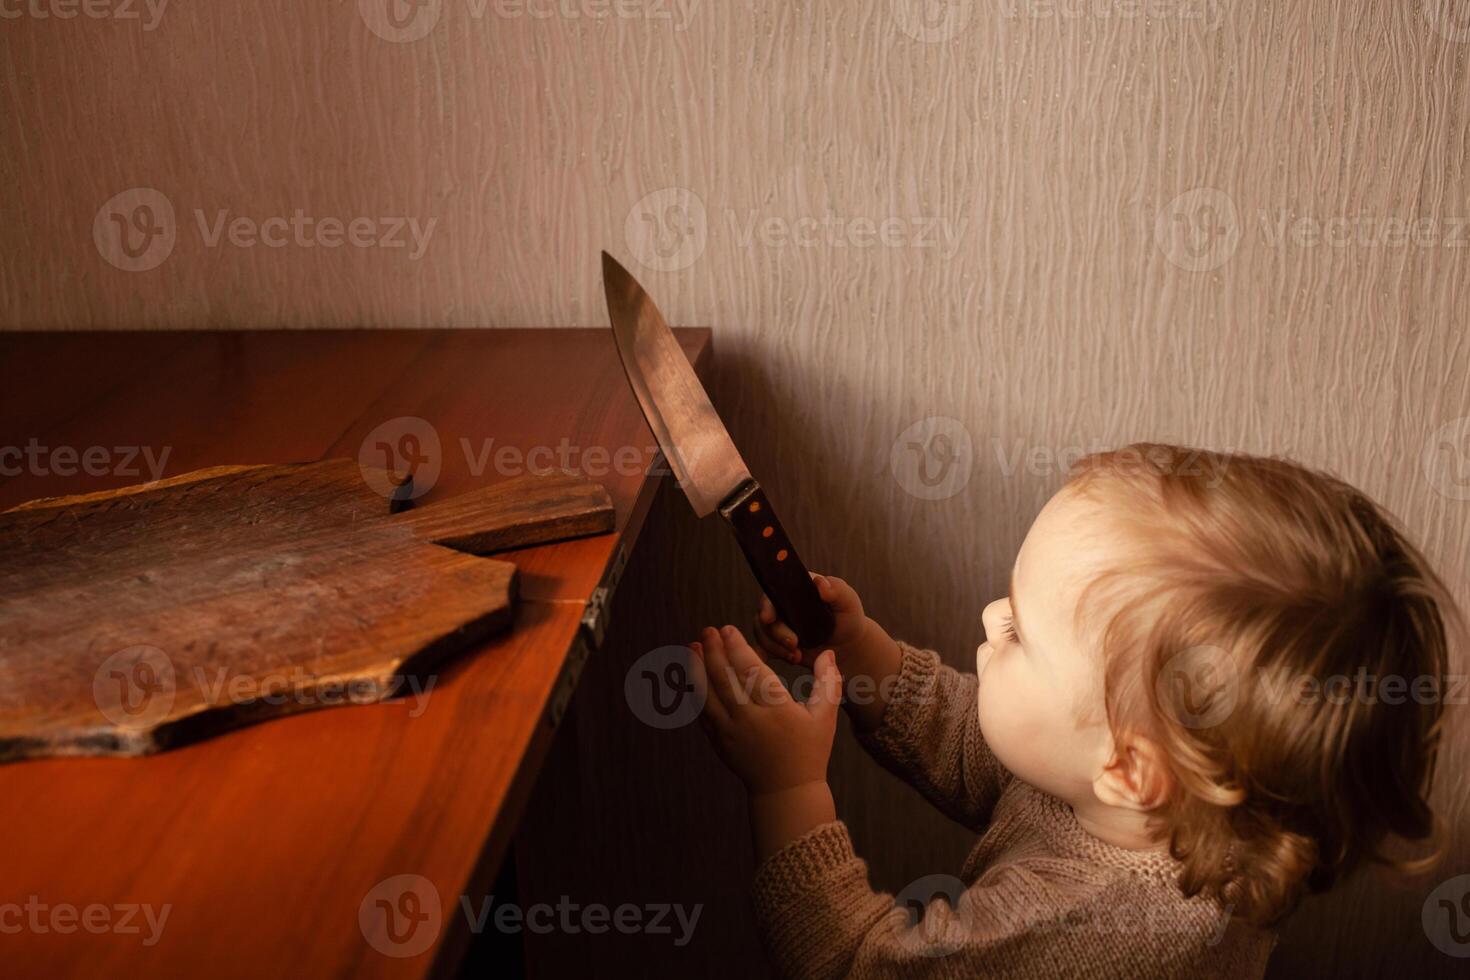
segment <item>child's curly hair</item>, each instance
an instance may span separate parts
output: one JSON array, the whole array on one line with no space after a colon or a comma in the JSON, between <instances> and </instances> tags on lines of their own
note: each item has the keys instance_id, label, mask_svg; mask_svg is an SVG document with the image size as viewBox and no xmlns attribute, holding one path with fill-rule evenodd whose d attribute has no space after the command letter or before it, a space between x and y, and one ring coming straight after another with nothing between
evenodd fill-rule
<instances>
[{"instance_id":1,"label":"child's curly hair","mask_svg":"<svg viewBox=\"0 0 1470 980\"><path fill-rule=\"evenodd\" d=\"M1095 580L1084 595L1085 613L1100 612L1108 721L1115 732L1138 731L1160 747L1173 783L1159 815L1173 855L1184 864L1180 883L1186 895L1206 894L1243 919L1262 925L1276 923L1294 908L1304 890L1320 891L1366 860L1419 869L1435 860L1393 861L1383 850L1390 838L1435 842L1440 834L1427 798L1440 742L1447 674L1446 620L1459 621L1448 592L1426 561L1373 502L1345 482L1283 460L1138 444L1080 460L1068 486L1076 492L1113 503L1136 550L1128 564Z\"/></svg>"}]
</instances>

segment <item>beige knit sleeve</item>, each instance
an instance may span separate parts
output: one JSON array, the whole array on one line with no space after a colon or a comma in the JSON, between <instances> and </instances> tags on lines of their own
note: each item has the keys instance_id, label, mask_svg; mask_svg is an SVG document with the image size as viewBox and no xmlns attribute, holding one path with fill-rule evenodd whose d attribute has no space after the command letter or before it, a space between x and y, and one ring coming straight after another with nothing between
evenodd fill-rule
<instances>
[{"instance_id":1,"label":"beige knit sleeve","mask_svg":"<svg viewBox=\"0 0 1470 980\"><path fill-rule=\"evenodd\" d=\"M957 879L937 874L911 883L896 897L869 888L865 863L854 855L844 823L822 825L787 845L761 865L754 882L754 901L764 940L778 975L803 980L874 980L901 976L913 980L1033 980L1038 977L1077 976L1251 980L1263 974L1271 939L1245 941L1224 931L1230 916L1199 897L1187 901L1169 878L1115 870L1085 860L1038 853L990 868L967 887Z\"/></svg>"},{"instance_id":2,"label":"beige knit sleeve","mask_svg":"<svg viewBox=\"0 0 1470 980\"><path fill-rule=\"evenodd\" d=\"M1049 957L1015 947L1035 945L1024 934L1025 920L1045 914L1049 896L1042 895L1042 909L1015 908L1019 915L1007 914L1022 895L991 896L983 885L943 897L922 894L911 896L925 907L922 922L912 923L907 902L899 906L892 895L872 891L867 882L866 864L854 854L845 825L836 821L814 829L776 853L758 869L754 887L755 904L766 946L778 976L802 980L823 980L901 977L955 978L1058 975ZM959 880L935 875L961 889Z\"/></svg>"},{"instance_id":3,"label":"beige knit sleeve","mask_svg":"<svg viewBox=\"0 0 1470 980\"><path fill-rule=\"evenodd\" d=\"M839 821L820 826L787 845L758 868L754 884L754 900L767 950L782 977L823 978L846 976L862 940L894 906L890 898L869 889L865 863L855 855L845 825Z\"/></svg>"},{"instance_id":4,"label":"beige knit sleeve","mask_svg":"<svg viewBox=\"0 0 1470 980\"><path fill-rule=\"evenodd\" d=\"M879 728L858 736L860 743L883 765L911 784L945 814L978 832L985 827L1001 792L1013 776L1001 765L982 738L977 709L978 676L942 665L936 653L898 641L902 656L901 666Z\"/></svg>"}]
</instances>

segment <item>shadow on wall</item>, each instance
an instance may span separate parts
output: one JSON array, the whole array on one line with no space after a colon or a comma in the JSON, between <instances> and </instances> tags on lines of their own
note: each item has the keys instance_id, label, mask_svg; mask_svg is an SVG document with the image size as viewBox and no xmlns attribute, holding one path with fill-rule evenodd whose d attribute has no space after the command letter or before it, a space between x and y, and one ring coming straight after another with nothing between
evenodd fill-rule
<instances>
[{"instance_id":1,"label":"shadow on wall","mask_svg":"<svg viewBox=\"0 0 1470 980\"><path fill-rule=\"evenodd\" d=\"M956 544L941 523L917 520L896 528L893 496L904 492L894 480L887 461L848 457L823 435L831 418L793 418L786 407L813 403L793 398L794 391L822 391L818 406L835 412L864 400L840 374L823 374L808 360L782 365L779 385L767 357L757 356L747 344L717 350L711 395L754 474L766 488L809 568L849 579L863 598L866 611L895 635L931 647L945 631L921 620L922 611L951 604L924 575L922 556ZM874 762L854 739L844 715L836 738L830 774L839 817L848 823L858 854L869 862L871 885L895 893L922 876L959 868L975 840L968 830L939 813L909 786ZM989 592L982 590L953 602L964 622L977 624ZM943 650L946 661L960 669L974 669L968 648ZM731 609L729 620L745 629L753 618L754 608ZM762 420L751 432L739 424L752 418ZM1009 553L991 563L1008 570ZM971 491L981 493L988 482L976 479ZM906 427L902 421L890 425L895 436ZM734 573L750 579L743 564ZM1004 581L1004 571L987 576Z\"/></svg>"},{"instance_id":2,"label":"shadow on wall","mask_svg":"<svg viewBox=\"0 0 1470 980\"><path fill-rule=\"evenodd\" d=\"M866 438L861 445L887 445L913 422L805 358L776 365L746 344L718 349L711 393L753 472L767 489L810 568L848 578L862 595L867 611L894 635L937 648L956 669L974 670L971 651L980 638L979 616L987 600L1006 593L1009 567L1033 516L1064 479L1059 471L1043 474L1010 471L997 459L976 451L964 508L913 498L895 478L889 460L846 456L829 432L841 421L885 432L889 438ZM1267 976L1375 976L1399 963L1420 976L1459 976L1460 961L1433 949L1423 928L1426 897L1443 881L1465 871L1452 865L1465 846L1466 827L1447 827L1453 846L1449 860L1425 878L1410 880L1370 867L1326 895L1309 897L1284 928ZM871 885L894 893L927 874L957 871L974 840L971 833L936 812L918 794L873 762L851 737L844 718L838 734L830 774L839 817L848 822L858 854L869 862ZM1461 739L1451 734L1437 776L1435 797L1443 814L1453 817L1451 802L1470 795ZM746 568L737 562L716 572L719 595L732 597L725 620L748 627L753 610L733 598L755 593ZM941 581L926 571L924 557L960 549L975 574L970 582ZM965 512L1026 515L1000 539L953 523ZM1341 938L1324 958L1321 937L1325 930ZM1464 671L1464 650L1454 670Z\"/></svg>"}]
</instances>

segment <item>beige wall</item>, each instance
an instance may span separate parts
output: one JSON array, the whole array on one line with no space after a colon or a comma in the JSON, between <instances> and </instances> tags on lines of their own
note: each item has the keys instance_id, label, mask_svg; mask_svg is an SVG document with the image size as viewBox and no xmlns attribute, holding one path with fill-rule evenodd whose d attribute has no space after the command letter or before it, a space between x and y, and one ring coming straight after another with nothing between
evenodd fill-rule
<instances>
[{"instance_id":1,"label":"beige wall","mask_svg":"<svg viewBox=\"0 0 1470 980\"><path fill-rule=\"evenodd\" d=\"M1162 439L1289 456L1338 471L1399 513L1462 596L1470 579L1470 339L1470 10L1452 0L996 0L984 3L718 3L696 0L534 0L451 0L429 0L398 35L380 0L323 3L176 1L137 20L23 17L1 21L0 323L35 328L604 324L596 254L605 246L630 262L673 322L715 326L722 405L815 565L850 577L893 630L967 664L983 603L998 593L1032 514L1061 479L1057 456L1132 439ZM1307 908L1289 934L1276 968L1366 976L1400 964L1443 974L1456 964L1426 943L1419 912L1432 881L1394 891L1373 879ZM838 801L884 886L955 866L965 841L847 746L837 759ZM357 233L373 240L412 217L427 247L321 247L231 244L229 229L209 244L221 212L276 233L298 211L309 218L375 219ZM1461 842L1441 877L1469 871L1464 736L1439 789ZM120 251L113 213L165 232ZM956 451L953 469L931 454L926 483L910 444Z\"/></svg>"}]
</instances>

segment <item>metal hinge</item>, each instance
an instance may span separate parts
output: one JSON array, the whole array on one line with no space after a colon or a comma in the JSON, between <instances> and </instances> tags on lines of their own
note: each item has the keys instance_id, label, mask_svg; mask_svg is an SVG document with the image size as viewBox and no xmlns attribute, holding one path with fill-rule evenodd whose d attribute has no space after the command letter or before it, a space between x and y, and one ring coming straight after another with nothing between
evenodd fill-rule
<instances>
[{"instance_id":1,"label":"metal hinge","mask_svg":"<svg viewBox=\"0 0 1470 980\"><path fill-rule=\"evenodd\" d=\"M601 584L594 589L584 610L581 621L582 626L590 636L592 649L600 649L604 639L612 598L626 567L627 555L625 548L619 543Z\"/></svg>"},{"instance_id":2,"label":"metal hinge","mask_svg":"<svg viewBox=\"0 0 1470 980\"><path fill-rule=\"evenodd\" d=\"M583 611L578 631L564 665L549 706L549 720L553 728L559 726L569 706L585 663L593 651L600 649L604 640L612 597L626 567L627 555L623 546L619 544L601 585L594 589Z\"/></svg>"},{"instance_id":3,"label":"metal hinge","mask_svg":"<svg viewBox=\"0 0 1470 980\"><path fill-rule=\"evenodd\" d=\"M590 639L593 649L600 649L605 636L606 623L610 601L610 590L605 586L598 586L593 592L584 609L581 621L581 627Z\"/></svg>"}]
</instances>

